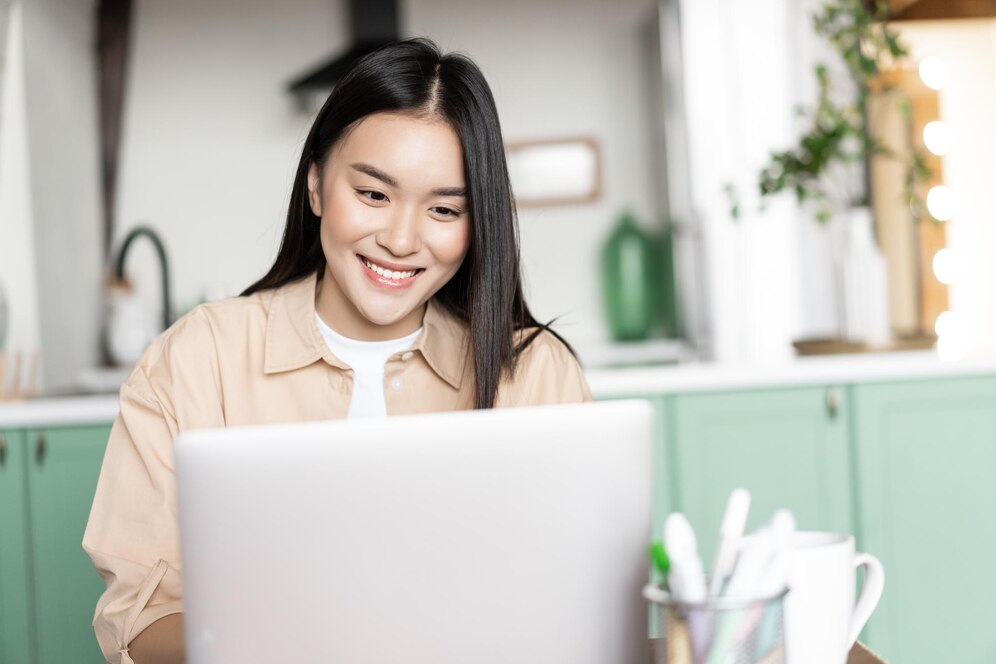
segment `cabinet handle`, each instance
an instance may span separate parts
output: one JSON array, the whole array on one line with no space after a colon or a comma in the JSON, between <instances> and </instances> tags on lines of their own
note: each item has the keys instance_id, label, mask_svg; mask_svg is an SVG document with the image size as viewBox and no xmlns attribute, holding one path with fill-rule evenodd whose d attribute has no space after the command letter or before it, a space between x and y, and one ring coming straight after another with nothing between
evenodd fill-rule
<instances>
[{"instance_id":1,"label":"cabinet handle","mask_svg":"<svg viewBox=\"0 0 996 664\"><path fill-rule=\"evenodd\" d=\"M36 462L39 466L43 464L47 451L47 443L44 434L38 434L36 441L36 448L35 450Z\"/></svg>"},{"instance_id":2,"label":"cabinet handle","mask_svg":"<svg viewBox=\"0 0 996 664\"><path fill-rule=\"evenodd\" d=\"M5 465L7 453L7 444L4 435L0 432L0 467L6 466Z\"/></svg>"},{"instance_id":3,"label":"cabinet handle","mask_svg":"<svg viewBox=\"0 0 996 664\"><path fill-rule=\"evenodd\" d=\"M826 407L830 419L836 419L839 409L839 395L837 390L833 388L829 388L826 393Z\"/></svg>"}]
</instances>

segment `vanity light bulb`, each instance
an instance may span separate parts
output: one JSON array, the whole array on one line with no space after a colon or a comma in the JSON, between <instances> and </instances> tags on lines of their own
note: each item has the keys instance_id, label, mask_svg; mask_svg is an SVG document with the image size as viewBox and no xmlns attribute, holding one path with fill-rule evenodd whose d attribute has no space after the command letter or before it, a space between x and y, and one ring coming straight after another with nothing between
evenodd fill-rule
<instances>
[{"instance_id":1,"label":"vanity light bulb","mask_svg":"<svg viewBox=\"0 0 996 664\"><path fill-rule=\"evenodd\" d=\"M944 311L936 319L934 328L936 335L940 338L959 335L961 327L957 314L951 311Z\"/></svg>"},{"instance_id":2,"label":"vanity light bulb","mask_svg":"<svg viewBox=\"0 0 996 664\"><path fill-rule=\"evenodd\" d=\"M935 220L942 221L948 221L954 216L956 208L956 198L954 193L949 187L942 185L938 185L931 188L928 192L926 199L926 203L928 211Z\"/></svg>"},{"instance_id":3,"label":"vanity light bulb","mask_svg":"<svg viewBox=\"0 0 996 664\"><path fill-rule=\"evenodd\" d=\"M945 63L938 56L929 56L921 60L918 68L920 77L924 84L930 88L936 90L940 90L948 83L949 77L949 72Z\"/></svg>"},{"instance_id":4,"label":"vanity light bulb","mask_svg":"<svg viewBox=\"0 0 996 664\"><path fill-rule=\"evenodd\" d=\"M934 256L932 263L933 272L940 283L950 285L958 281L960 270L960 265L957 259L956 252L950 248L941 248Z\"/></svg>"},{"instance_id":5,"label":"vanity light bulb","mask_svg":"<svg viewBox=\"0 0 996 664\"><path fill-rule=\"evenodd\" d=\"M929 151L936 155L941 156L945 155L950 151L953 141L953 137L950 127L945 123L941 121L931 121L923 128L923 137L924 143Z\"/></svg>"},{"instance_id":6,"label":"vanity light bulb","mask_svg":"<svg viewBox=\"0 0 996 664\"><path fill-rule=\"evenodd\" d=\"M962 359L965 355L967 350L964 330L958 315L950 311L944 311L935 322L935 331L938 335L937 350L940 359L946 361L956 361Z\"/></svg>"}]
</instances>

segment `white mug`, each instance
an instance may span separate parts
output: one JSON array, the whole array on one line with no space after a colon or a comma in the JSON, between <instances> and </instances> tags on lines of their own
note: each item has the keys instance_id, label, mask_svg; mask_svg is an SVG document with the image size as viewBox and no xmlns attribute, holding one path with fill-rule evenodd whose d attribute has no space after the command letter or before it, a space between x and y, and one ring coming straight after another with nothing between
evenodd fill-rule
<instances>
[{"instance_id":1,"label":"white mug","mask_svg":"<svg viewBox=\"0 0 996 664\"><path fill-rule=\"evenodd\" d=\"M797 532L792 537L787 572L789 591L784 600L784 620L788 664L844 664L850 650L878 603L884 587L884 569L876 557L867 553L856 553L853 536L824 532ZM859 597L855 603L856 571L859 566L865 569L864 585Z\"/></svg>"}]
</instances>

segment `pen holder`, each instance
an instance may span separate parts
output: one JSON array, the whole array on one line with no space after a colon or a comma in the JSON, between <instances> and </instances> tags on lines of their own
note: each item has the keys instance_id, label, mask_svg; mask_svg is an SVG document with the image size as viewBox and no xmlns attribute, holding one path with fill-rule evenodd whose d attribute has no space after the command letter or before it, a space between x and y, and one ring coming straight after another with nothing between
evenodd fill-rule
<instances>
[{"instance_id":1,"label":"pen holder","mask_svg":"<svg viewBox=\"0 0 996 664\"><path fill-rule=\"evenodd\" d=\"M770 597L743 600L726 598L712 598L702 603L690 603L678 601L655 583L644 587L643 595L651 603L653 620L651 646L652 664L784 664L786 660L783 624L783 599L787 590Z\"/></svg>"}]
</instances>

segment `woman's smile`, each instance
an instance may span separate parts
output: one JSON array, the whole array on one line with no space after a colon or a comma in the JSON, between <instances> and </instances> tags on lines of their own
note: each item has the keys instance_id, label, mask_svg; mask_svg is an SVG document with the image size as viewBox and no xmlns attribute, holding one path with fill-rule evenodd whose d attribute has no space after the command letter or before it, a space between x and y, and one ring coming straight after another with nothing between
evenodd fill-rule
<instances>
[{"instance_id":1,"label":"woman's smile","mask_svg":"<svg viewBox=\"0 0 996 664\"><path fill-rule=\"evenodd\" d=\"M364 273L377 287L395 290L405 289L414 283L418 276L424 272L423 268L403 266L385 261L374 261L357 253L357 258Z\"/></svg>"}]
</instances>

